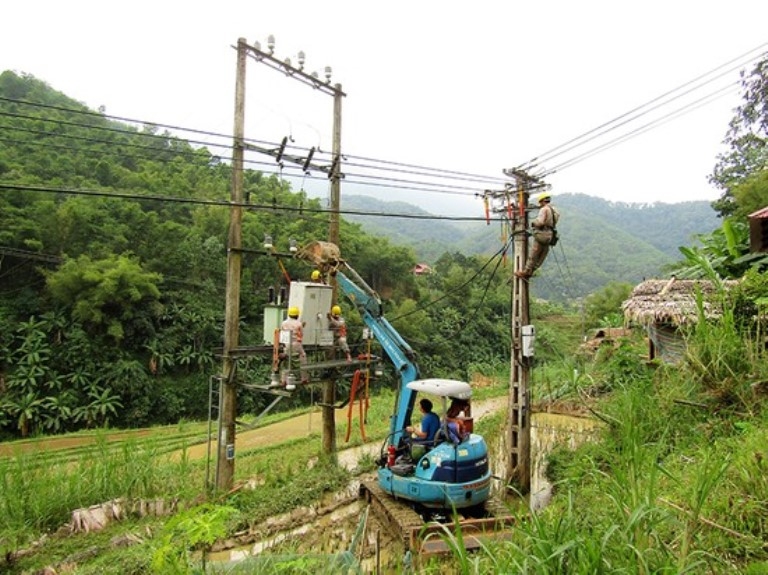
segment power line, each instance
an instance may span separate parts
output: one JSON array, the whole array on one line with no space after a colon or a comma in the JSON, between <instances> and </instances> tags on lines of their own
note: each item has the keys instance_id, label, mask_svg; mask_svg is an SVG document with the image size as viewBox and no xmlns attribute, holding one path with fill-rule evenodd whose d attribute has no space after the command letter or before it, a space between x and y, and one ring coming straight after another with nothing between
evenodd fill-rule
<instances>
[{"instance_id":1,"label":"power line","mask_svg":"<svg viewBox=\"0 0 768 575\"><path fill-rule=\"evenodd\" d=\"M227 139L231 140L232 135L179 126L104 114L58 106L0 97L0 101L5 101L30 106L62 111L148 126L152 126ZM394 167L414 169L418 171L408 173L438 177L500 183L505 181L503 178L445 169L385 160L347 154L343 154L345 158L355 158L362 161ZM232 149L231 143L227 144L206 141L184 140L197 144ZM169 136L136 132L127 130L122 130L126 134L167 139ZM247 143L264 144L277 148L280 143L250 139L246 139ZM50 118L29 117L30 119L43 120L78 126L77 124ZM93 126L89 124L79 124L84 128L92 128L120 132L120 129ZM297 146L288 146L287 148L306 152L310 149ZM359 164L353 164L357 166L378 169L375 165ZM330 153L317 149L317 153L324 154L330 157ZM405 173L407 171L388 168L392 171ZM0 115L13 115L1 113Z\"/></svg>"},{"instance_id":2,"label":"power line","mask_svg":"<svg viewBox=\"0 0 768 575\"><path fill-rule=\"evenodd\" d=\"M504 185L508 183L506 179L452 170L447 170L367 157L343 154L345 161L351 158L359 161L345 164L364 171L344 173L346 183L440 194L453 194L469 198L485 191L470 186L436 183L432 180L446 179L488 185ZM528 165L555 158L579 147L638 118L702 87L759 57L752 55L768 45L765 43L712 70L625 113L530 160ZM712 94L614 139L564 161L551 170L543 171L541 177L561 170L662 124L683 113L700 107ZM220 138L231 139L231 136L204 130L104 114L91 111L0 97L0 101L51 109L105 119L168 129ZM99 129L136 136L183 142L231 151L233 145L203 140L188 140L165 134L142 133L137 131L80 124L79 126L88 129ZM263 173L280 177L285 176L313 180L325 180L289 164L272 170L260 169ZM200 151L167 149L122 142L119 145L150 150L155 153L196 154ZM50 136L65 137L98 143L115 144L111 141L49 132ZM429 181L390 177L390 173L401 173L433 179ZM28 117L57 123L78 127L77 123L53 119ZM271 146L275 151L281 144L257 140L248 140L249 142ZM269 162L246 160L249 165L270 166ZM725 68L728 70L704 82L699 82ZM309 149L296 146L285 147L303 152ZM317 147L316 154L328 155ZM21 114L0 114L22 118ZM208 150L212 158L222 158ZM26 130L18 127L8 127L17 130ZM44 135L46 132L29 132Z\"/></svg>"},{"instance_id":3,"label":"power line","mask_svg":"<svg viewBox=\"0 0 768 575\"><path fill-rule=\"evenodd\" d=\"M544 172L544 176L550 175L613 147L650 130L665 124L674 119L691 112L720 98L731 93L738 82L729 85L725 86L697 100L664 115L631 131L588 150L570 159L566 160L550 169Z\"/></svg>"},{"instance_id":4,"label":"power line","mask_svg":"<svg viewBox=\"0 0 768 575\"><path fill-rule=\"evenodd\" d=\"M348 172L344 174L346 182L359 184L440 194L454 194L471 198L483 189L479 187L473 188L464 185L453 185L374 175L362 172ZM158 154L170 153L178 155L196 157L200 150L172 149L126 142L115 141L14 126L0 126L0 128L37 135L64 138L96 144L119 145L123 147L149 151ZM384 168L362 164L349 163L348 165L382 171L390 170L399 173L407 173L445 179L442 175L429 172L422 172ZM487 184L491 179L459 172L452 172L451 181L459 180ZM324 179L302 172L302 167L289 165L287 169L291 172L290 177L303 177L312 180ZM224 145L211 142L185 140L173 137L170 142L190 143L231 149L231 144ZM155 138L168 141L170 137L154 134L142 134L131 131L104 128L109 131L120 132L128 135ZM45 119L45 121L91 129L91 126L53 119ZM263 173L282 176L285 168L281 166L279 170L261 169ZM26 140L26 144L38 146L56 146L45 142ZM17 114L7 114L0 112L0 116L20 117L30 119L41 120L32 116L24 116ZM250 165L273 166L273 163L245 160ZM165 161L169 160L148 155L141 155L136 157ZM380 161L380 163L418 168L418 166ZM279 144L254 140L250 140L271 145L278 149ZM212 158L221 157L208 151ZM350 181L349 176L360 179ZM60 145L58 149L67 149ZM496 179L499 183L504 180ZM18 144L19 140L12 140Z\"/></svg>"},{"instance_id":5,"label":"power line","mask_svg":"<svg viewBox=\"0 0 768 575\"><path fill-rule=\"evenodd\" d=\"M160 196L145 194L134 194L91 190L55 188L50 187L0 183L0 191L10 191L10 190L82 196L99 197L114 199L161 202L196 205L226 207L239 206L247 210L254 211L282 212L288 214L294 213L325 214L330 213L330 209L270 204L234 203L230 201L197 199L172 196ZM429 214L415 214L388 212L349 210L339 210L340 214L354 216L365 216L425 220L464 221L470 221L487 222L485 217L438 216Z\"/></svg>"},{"instance_id":6,"label":"power line","mask_svg":"<svg viewBox=\"0 0 768 575\"><path fill-rule=\"evenodd\" d=\"M522 166L534 167L544 161L550 160L591 140L598 136L618 128L630 121L648 113L712 82L760 58L761 54L751 56L756 52L763 50L768 44L764 43L755 48L661 95L617 117L567 141L533 158ZM720 70L730 66L730 68L713 78L691 88L672 98L664 99L683 90ZM647 108L649 109L632 117L628 121L620 122L631 115ZM734 66L736 62L740 63Z\"/></svg>"}]
</instances>

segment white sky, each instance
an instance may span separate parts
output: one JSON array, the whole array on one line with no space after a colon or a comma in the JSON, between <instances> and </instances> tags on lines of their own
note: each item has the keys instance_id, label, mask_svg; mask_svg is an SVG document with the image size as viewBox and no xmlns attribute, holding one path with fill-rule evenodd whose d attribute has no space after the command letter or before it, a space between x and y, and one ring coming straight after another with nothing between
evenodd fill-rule
<instances>
[{"instance_id":1,"label":"white sky","mask_svg":"<svg viewBox=\"0 0 768 575\"><path fill-rule=\"evenodd\" d=\"M762 0L703 1L699 0L567 0L454 2L429 0L391 1L222 0L215 2L165 0L124 2L43 0L5 3L0 38L0 69L28 73L93 108L105 106L107 114L222 133L232 131L237 38L265 43L269 33L276 36L275 56L295 58L300 49L307 53L307 72L333 66L333 83L339 82L347 94L342 109L342 149L348 154L503 178L502 170L525 162L634 109L768 42L768 2ZM614 201L669 202L716 199L718 192L707 183L740 93L735 87L727 96L547 177L554 193L583 193ZM249 60L246 102L246 137L274 142L291 133L297 146L331 148L332 97ZM481 216L479 200L366 187L353 192L415 203L436 214ZM609 134L617 137L739 79L734 72ZM601 139L543 164L548 169L607 140Z\"/></svg>"}]
</instances>

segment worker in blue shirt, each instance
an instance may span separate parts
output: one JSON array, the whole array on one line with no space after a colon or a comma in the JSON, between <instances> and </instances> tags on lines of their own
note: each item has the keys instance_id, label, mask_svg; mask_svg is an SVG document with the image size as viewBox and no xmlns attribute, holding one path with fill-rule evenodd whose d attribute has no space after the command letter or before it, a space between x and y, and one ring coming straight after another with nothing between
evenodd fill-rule
<instances>
[{"instance_id":1,"label":"worker in blue shirt","mask_svg":"<svg viewBox=\"0 0 768 575\"><path fill-rule=\"evenodd\" d=\"M406 427L406 432L411 433L415 435L414 441L418 443L428 444L432 443L436 434L440 427L440 420L437 414L432 411L433 405L431 401L426 398L422 398L419 403L420 408L423 415L421 420L420 429L410 426Z\"/></svg>"}]
</instances>

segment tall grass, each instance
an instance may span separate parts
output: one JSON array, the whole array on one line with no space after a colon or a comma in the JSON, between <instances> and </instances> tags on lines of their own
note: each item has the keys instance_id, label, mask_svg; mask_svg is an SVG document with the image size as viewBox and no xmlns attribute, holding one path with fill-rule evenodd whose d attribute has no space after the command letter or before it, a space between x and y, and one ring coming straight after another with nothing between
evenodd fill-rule
<instances>
[{"instance_id":1,"label":"tall grass","mask_svg":"<svg viewBox=\"0 0 768 575\"><path fill-rule=\"evenodd\" d=\"M180 461L160 463L158 444L151 441L128 440L115 450L102 436L91 451L77 460L53 464L41 453L18 453L16 457L0 459L0 536L4 542L10 541L12 546L29 539L37 533L54 530L68 522L73 510L117 498L127 499L183 496L199 491L202 481L200 472L195 472L189 462L183 456ZM41 458L48 464L41 464Z\"/></svg>"},{"instance_id":2,"label":"tall grass","mask_svg":"<svg viewBox=\"0 0 768 575\"><path fill-rule=\"evenodd\" d=\"M768 452L768 434L764 418L755 421L745 412L745 420L735 429L712 423L720 416L708 409L699 396L709 390L683 372L661 367L649 368L631 348L613 349L600 366L604 379L595 382L612 390L594 408L605 423L599 442L586 444L574 451L563 448L552 455L555 496L548 507L520 518L508 541L490 543L478 557L465 557L457 543L453 560L459 573L591 574L596 573L668 574L699 573L761 572L768 557L763 535L768 527Z\"/></svg>"}]
</instances>

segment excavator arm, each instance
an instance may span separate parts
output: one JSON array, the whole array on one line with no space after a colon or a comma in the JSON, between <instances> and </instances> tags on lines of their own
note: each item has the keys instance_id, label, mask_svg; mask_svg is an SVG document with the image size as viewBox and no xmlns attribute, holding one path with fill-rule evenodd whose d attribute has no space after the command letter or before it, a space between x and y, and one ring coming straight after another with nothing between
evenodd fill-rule
<instances>
[{"instance_id":1,"label":"excavator arm","mask_svg":"<svg viewBox=\"0 0 768 575\"><path fill-rule=\"evenodd\" d=\"M414 352L410 346L399 334L382 314L382 304L378 295L347 263L342 264L347 273L338 270L335 277L340 290L358 310L364 322L381 346L400 377L397 408L390 420L391 443L399 446L405 427L409 424L413 409L416 393L408 388L407 384L417 379L419 375Z\"/></svg>"}]
</instances>

